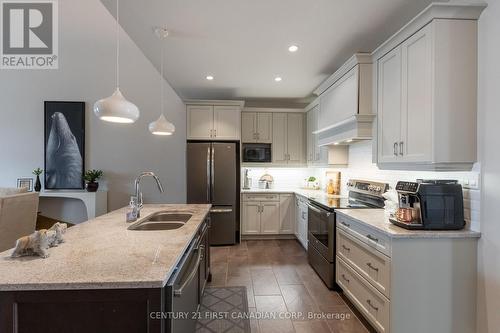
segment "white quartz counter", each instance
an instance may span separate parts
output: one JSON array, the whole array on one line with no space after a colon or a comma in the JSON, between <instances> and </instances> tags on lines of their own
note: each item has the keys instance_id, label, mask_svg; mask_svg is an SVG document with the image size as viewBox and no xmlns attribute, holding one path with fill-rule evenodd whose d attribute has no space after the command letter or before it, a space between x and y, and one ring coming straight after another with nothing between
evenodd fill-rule
<instances>
[{"instance_id":1,"label":"white quartz counter","mask_svg":"<svg viewBox=\"0 0 500 333\"><path fill-rule=\"evenodd\" d=\"M408 230L392 224L385 215L383 209L343 209L335 211L340 215L355 220L368 227L385 234L392 238L480 238L480 233L469 229L467 224L465 229L449 231L433 230Z\"/></svg>"},{"instance_id":2,"label":"white quartz counter","mask_svg":"<svg viewBox=\"0 0 500 333\"><path fill-rule=\"evenodd\" d=\"M141 220L158 211L172 211L191 212L194 216L180 229L160 231L133 231L126 229L131 225L125 222L126 207L69 228L65 236L65 243L49 249L49 258L32 257L10 258L11 250L0 253L0 291L13 290L40 290L85 289L142 288L159 288L164 286L176 265L187 248L210 209L210 205L161 204L163 205L145 205L141 212Z\"/></svg>"}]
</instances>

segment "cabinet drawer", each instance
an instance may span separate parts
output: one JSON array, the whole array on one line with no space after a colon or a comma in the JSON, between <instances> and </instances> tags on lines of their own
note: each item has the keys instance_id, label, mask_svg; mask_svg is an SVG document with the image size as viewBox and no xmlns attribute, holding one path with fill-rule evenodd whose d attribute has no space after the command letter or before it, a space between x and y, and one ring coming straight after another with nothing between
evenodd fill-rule
<instances>
[{"instance_id":1,"label":"cabinet drawer","mask_svg":"<svg viewBox=\"0 0 500 333\"><path fill-rule=\"evenodd\" d=\"M391 263L390 258L381 253L378 252L356 238L337 228L337 255L346 262L358 273L374 286L374 287L388 298L390 298L390 285Z\"/></svg>"},{"instance_id":2,"label":"cabinet drawer","mask_svg":"<svg viewBox=\"0 0 500 333\"><path fill-rule=\"evenodd\" d=\"M389 328L390 322L390 301L377 291L373 289L367 281L352 269L341 259L337 255L337 274L336 281L343 290L345 294L365 317L374 327L379 332L387 333L391 329Z\"/></svg>"},{"instance_id":3,"label":"cabinet drawer","mask_svg":"<svg viewBox=\"0 0 500 333\"><path fill-rule=\"evenodd\" d=\"M336 218L337 222L337 227L342 230L355 237L364 243L386 255L391 258L391 241L390 237L363 224L359 222L352 219L347 218L340 214L338 214Z\"/></svg>"},{"instance_id":4,"label":"cabinet drawer","mask_svg":"<svg viewBox=\"0 0 500 333\"><path fill-rule=\"evenodd\" d=\"M242 197L242 201L279 201L280 199L279 194L243 194Z\"/></svg>"}]
</instances>

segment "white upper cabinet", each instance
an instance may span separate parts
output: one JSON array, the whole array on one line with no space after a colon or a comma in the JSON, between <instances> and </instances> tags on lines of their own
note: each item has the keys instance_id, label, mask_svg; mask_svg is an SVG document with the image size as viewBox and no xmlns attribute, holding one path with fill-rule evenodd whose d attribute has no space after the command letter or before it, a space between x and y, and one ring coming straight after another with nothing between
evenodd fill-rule
<instances>
[{"instance_id":1,"label":"white upper cabinet","mask_svg":"<svg viewBox=\"0 0 500 333\"><path fill-rule=\"evenodd\" d=\"M304 131L305 133L304 114L301 112L294 113L290 112L291 113L273 113L272 127L273 141L272 151L273 159L273 163L278 164L299 165L305 163L305 148Z\"/></svg>"},{"instance_id":2,"label":"white upper cabinet","mask_svg":"<svg viewBox=\"0 0 500 333\"><path fill-rule=\"evenodd\" d=\"M304 163L304 131L304 113L287 113L287 120L286 124L287 136L286 134L287 142L288 164L299 164Z\"/></svg>"},{"instance_id":3,"label":"white upper cabinet","mask_svg":"<svg viewBox=\"0 0 500 333\"><path fill-rule=\"evenodd\" d=\"M239 107L229 106L214 106L214 133L215 139L220 140L238 140L240 137L240 111Z\"/></svg>"},{"instance_id":4,"label":"white upper cabinet","mask_svg":"<svg viewBox=\"0 0 500 333\"><path fill-rule=\"evenodd\" d=\"M377 110L377 162L380 168L391 169L440 170L470 170L476 160L477 48L477 22L473 19L435 19L410 33L402 29L408 36L399 40L397 34L394 38L397 42L390 40L374 52L376 83L377 81L375 105Z\"/></svg>"},{"instance_id":5,"label":"white upper cabinet","mask_svg":"<svg viewBox=\"0 0 500 333\"><path fill-rule=\"evenodd\" d=\"M219 106L217 101L189 101L187 105L187 140L240 140L240 135L241 125L240 123L242 102L236 101L221 101Z\"/></svg>"},{"instance_id":6,"label":"white upper cabinet","mask_svg":"<svg viewBox=\"0 0 500 333\"><path fill-rule=\"evenodd\" d=\"M379 112L378 117L378 126L379 124L378 139L379 162L392 162L397 160L399 154L398 145L401 138L401 93L402 89L401 84L401 48L398 47L386 55L378 61L378 108Z\"/></svg>"},{"instance_id":7,"label":"white upper cabinet","mask_svg":"<svg viewBox=\"0 0 500 333\"><path fill-rule=\"evenodd\" d=\"M212 139L213 133L213 106L197 105L187 105L187 129L188 133L187 135L188 139L198 140L208 139Z\"/></svg>"},{"instance_id":8,"label":"white upper cabinet","mask_svg":"<svg viewBox=\"0 0 500 333\"><path fill-rule=\"evenodd\" d=\"M272 155L272 159L273 163L278 164L287 164L288 159L287 142L287 113L273 113L273 134Z\"/></svg>"},{"instance_id":9,"label":"white upper cabinet","mask_svg":"<svg viewBox=\"0 0 500 333\"><path fill-rule=\"evenodd\" d=\"M242 112L241 127L241 141L245 143L272 143L272 114L268 112Z\"/></svg>"}]
</instances>

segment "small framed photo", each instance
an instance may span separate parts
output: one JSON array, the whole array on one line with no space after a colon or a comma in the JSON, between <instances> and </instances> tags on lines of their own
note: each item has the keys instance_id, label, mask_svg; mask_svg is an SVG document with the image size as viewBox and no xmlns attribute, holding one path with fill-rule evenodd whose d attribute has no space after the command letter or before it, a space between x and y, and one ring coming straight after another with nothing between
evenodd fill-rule
<instances>
[{"instance_id":1,"label":"small framed photo","mask_svg":"<svg viewBox=\"0 0 500 333\"><path fill-rule=\"evenodd\" d=\"M33 191L33 178L18 178L17 181L17 187L20 188L27 188L29 193Z\"/></svg>"}]
</instances>

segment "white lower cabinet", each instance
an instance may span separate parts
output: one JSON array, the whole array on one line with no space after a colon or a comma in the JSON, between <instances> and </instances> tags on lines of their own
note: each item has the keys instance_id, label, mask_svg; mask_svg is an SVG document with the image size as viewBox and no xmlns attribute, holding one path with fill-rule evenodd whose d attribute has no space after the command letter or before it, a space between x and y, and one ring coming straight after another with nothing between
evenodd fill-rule
<instances>
[{"instance_id":1,"label":"white lower cabinet","mask_svg":"<svg viewBox=\"0 0 500 333\"><path fill-rule=\"evenodd\" d=\"M294 201L294 194L280 194L280 213L279 222L280 220L279 232L282 234L294 234L294 222L295 218Z\"/></svg>"},{"instance_id":2,"label":"white lower cabinet","mask_svg":"<svg viewBox=\"0 0 500 333\"><path fill-rule=\"evenodd\" d=\"M389 332L390 301L380 293L372 288L370 285L365 282L363 278L341 259L338 256L336 261L338 284L344 291L344 292L354 304L363 314L379 332Z\"/></svg>"},{"instance_id":3,"label":"white lower cabinet","mask_svg":"<svg viewBox=\"0 0 500 333\"><path fill-rule=\"evenodd\" d=\"M243 194L242 197L241 231L242 235L294 235L294 218L295 214L293 208L293 194Z\"/></svg>"},{"instance_id":4,"label":"white lower cabinet","mask_svg":"<svg viewBox=\"0 0 500 333\"><path fill-rule=\"evenodd\" d=\"M336 281L343 291L345 295L378 332L407 333L436 332L470 333L475 331L477 243L477 238L440 236L439 232L417 237L398 237L382 231L375 226L350 217L339 211L336 217Z\"/></svg>"},{"instance_id":5,"label":"white lower cabinet","mask_svg":"<svg viewBox=\"0 0 500 333\"><path fill-rule=\"evenodd\" d=\"M261 230L260 230L262 234L275 234L279 233L280 225L279 217L280 217L280 202L267 202L263 201L265 202L261 202Z\"/></svg>"},{"instance_id":6,"label":"white lower cabinet","mask_svg":"<svg viewBox=\"0 0 500 333\"><path fill-rule=\"evenodd\" d=\"M261 209L260 202L245 202L242 206L242 219L245 223L242 223L242 234L259 234L261 227L261 220L260 211Z\"/></svg>"}]
</instances>

